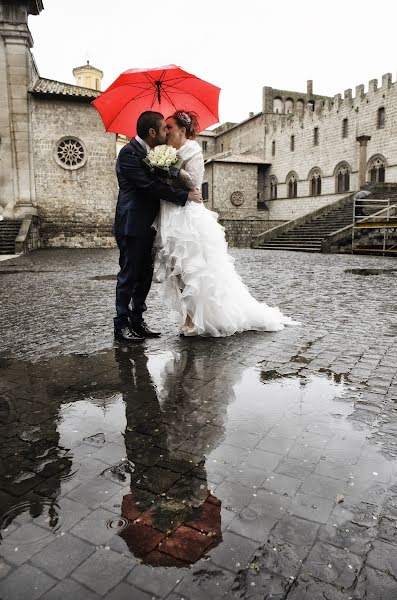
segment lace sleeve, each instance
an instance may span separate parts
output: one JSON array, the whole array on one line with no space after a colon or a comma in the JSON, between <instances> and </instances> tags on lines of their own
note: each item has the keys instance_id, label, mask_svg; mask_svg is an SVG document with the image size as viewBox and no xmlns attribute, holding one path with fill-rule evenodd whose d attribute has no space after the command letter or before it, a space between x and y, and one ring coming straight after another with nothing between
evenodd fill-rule
<instances>
[{"instance_id":1,"label":"lace sleeve","mask_svg":"<svg viewBox=\"0 0 397 600\"><path fill-rule=\"evenodd\" d=\"M203 156L200 154L192 157L191 159L187 160L184 166L184 169L190 177L191 182L193 187L199 188L200 190L204 175L204 165Z\"/></svg>"}]
</instances>

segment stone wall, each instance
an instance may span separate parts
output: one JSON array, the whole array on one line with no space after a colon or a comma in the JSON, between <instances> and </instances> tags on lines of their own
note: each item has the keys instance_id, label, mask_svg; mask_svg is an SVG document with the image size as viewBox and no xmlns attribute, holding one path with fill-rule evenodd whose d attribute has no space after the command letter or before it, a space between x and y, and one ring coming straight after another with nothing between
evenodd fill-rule
<instances>
[{"instance_id":1,"label":"stone wall","mask_svg":"<svg viewBox=\"0 0 397 600\"><path fill-rule=\"evenodd\" d=\"M333 203L347 195L346 193L344 194L334 194L317 196L315 197L311 196L289 199L286 198L268 201L266 203L268 210L268 216L269 220L282 220L289 221L306 215L318 209Z\"/></svg>"},{"instance_id":2,"label":"stone wall","mask_svg":"<svg viewBox=\"0 0 397 600\"><path fill-rule=\"evenodd\" d=\"M37 209L42 221L41 231L44 245L75 247L112 246L114 242L111 233L117 196L117 182L115 174L116 148L116 135L103 132L103 125L96 110L85 103L64 100L44 99L33 97L32 102L32 116L33 152L35 175ZM65 136L71 136L79 139L84 145L87 157L86 163L82 167L75 170L68 170L59 165L54 158L58 141Z\"/></svg>"},{"instance_id":3,"label":"stone wall","mask_svg":"<svg viewBox=\"0 0 397 600\"><path fill-rule=\"evenodd\" d=\"M298 175L298 197L309 195L309 174L314 167L320 168L322 175L322 194L331 194L336 192L335 172L338 165L344 160L351 168L350 190L358 189L358 171L359 145L356 138L361 135L371 136L367 149L367 163L376 155L382 155L386 160L386 181L397 181L397 83L391 83L391 77L384 76L382 86L378 88L376 80L370 81L368 93L364 94L364 86L357 86L355 98L350 90L346 90L344 98L337 94L332 101L318 102L316 109L289 115L267 115L267 125L265 158L272 165L267 175L275 175L278 180L278 198L287 196L286 181L288 174L293 171ZM377 129L377 114L380 107L385 107L385 127ZM343 119L347 119L348 133L347 137L342 136ZM314 127L318 127L319 135L318 145L314 145ZM291 151L291 135L295 138L295 150ZM275 155L272 154L272 145L275 141Z\"/></svg>"},{"instance_id":4,"label":"stone wall","mask_svg":"<svg viewBox=\"0 0 397 600\"><path fill-rule=\"evenodd\" d=\"M209 177L212 201L209 206L220 214L221 218L231 219L244 219L248 216L252 216L257 215L258 172L258 165L246 164L234 164L218 162L214 162L206 167L206 178ZM241 191L243 194L243 203L239 206L234 205L231 200L231 193Z\"/></svg>"},{"instance_id":5,"label":"stone wall","mask_svg":"<svg viewBox=\"0 0 397 600\"><path fill-rule=\"evenodd\" d=\"M16 217L20 218L34 212L32 205L34 201L34 177L31 159L31 135L29 119L30 108L27 90L36 74L36 69L30 50L33 43L27 24L27 11L26 7L9 2L1 4L0 11L0 195L0 215L11 218Z\"/></svg>"},{"instance_id":6,"label":"stone wall","mask_svg":"<svg viewBox=\"0 0 397 600\"><path fill-rule=\"evenodd\" d=\"M215 153L221 153L225 152L240 153L249 152L254 154L263 155L265 143L264 135L265 131L265 115L260 113L221 133L216 136Z\"/></svg>"},{"instance_id":7,"label":"stone wall","mask_svg":"<svg viewBox=\"0 0 397 600\"><path fill-rule=\"evenodd\" d=\"M204 159L214 155L216 152L216 148L215 137L213 133L208 131L208 135L204 132L198 136L196 140L200 145L202 149L203 153Z\"/></svg>"},{"instance_id":8,"label":"stone wall","mask_svg":"<svg viewBox=\"0 0 397 600\"><path fill-rule=\"evenodd\" d=\"M225 219L221 219L220 222L225 229L226 240L231 247L247 248L251 246L252 241L261 233L284 223L283 221L247 220Z\"/></svg>"}]
</instances>

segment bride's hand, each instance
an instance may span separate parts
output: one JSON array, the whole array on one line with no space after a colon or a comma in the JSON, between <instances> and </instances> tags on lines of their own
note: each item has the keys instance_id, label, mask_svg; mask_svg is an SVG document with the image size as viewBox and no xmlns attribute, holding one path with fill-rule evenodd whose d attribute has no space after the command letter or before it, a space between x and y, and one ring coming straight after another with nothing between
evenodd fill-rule
<instances>
[{"instance_id":1,"label":"bride's hand","mask_svg":"<svg viewBox=\"0 0 397 600\"><path fill-rule=\"evenodd\" d=\"M188 196L188 200L198 203L202 203L203 199L202 198L201 192L197 189L192 189L194 190L190 190Z\"/></svg>"}]
</instances>

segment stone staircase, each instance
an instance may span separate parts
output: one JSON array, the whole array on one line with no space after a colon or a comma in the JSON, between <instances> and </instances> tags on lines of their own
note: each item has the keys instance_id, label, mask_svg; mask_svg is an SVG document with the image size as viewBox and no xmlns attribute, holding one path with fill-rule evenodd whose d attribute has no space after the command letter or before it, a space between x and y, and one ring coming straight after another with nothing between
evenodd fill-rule
<instances>
[{"instance_id":1,"label":"stone staircase","mask_svg":"<svg viewBox=\"0 0 397 600\"><path fill-rule=\"evenodd\" d=\"M297 223L288 224L280 227L280 231L275 230L273 235L269 230L262 242L257 243L254 247L264 249L309 252L322 252L322 242L335 232L352 225L353 221L353 193L339 201L333 206L325 207L314 214L298 219ZM379 184L371 187L371 197L376 199L397 198L397 184ZM380 210L378 205L370 209L366 207L365 212L367 216ZM343 235L348 237L351 245L351 230Z\"/></svg>"},{"instance_id":2,"label":"stone staircase","mask_svg":"<svg viewBox=\"0 0 397 600\"><path fill-rule=\"evenodd\" d=\"M18 235L22 222L22 220L16 220L6 219L1 221L0 222L0 255L15 254L15 241Z\"/></svg>"},{"instance_id":3,"label":"stone staircase","mask_svg":"<svg viewBox=\"0 0 397 600\"><path fill-rule=\"evenodd\" d=\"M291 230L282 233L273 239L269 240L262 244L258 244L258 247L263 249L282 250L309 252L321 252L321 243L327 236L336 231L352 224L352 205L350 203L344 206L339 206L332 208L326 213L310 221L297 226Z\"/></svg>"}]
</instances>

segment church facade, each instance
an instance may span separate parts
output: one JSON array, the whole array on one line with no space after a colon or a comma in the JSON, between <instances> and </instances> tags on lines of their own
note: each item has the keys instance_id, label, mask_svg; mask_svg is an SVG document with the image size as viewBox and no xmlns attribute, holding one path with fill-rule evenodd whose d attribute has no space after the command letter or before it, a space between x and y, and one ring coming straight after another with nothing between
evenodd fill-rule
<instances>
[{"instance_id":1,"label":"church facade","mask_svg":"<svg viewBox=\"0 0 397 600\"><path fill-rule=\"evenodd\" d=\"M377 80L370 81L366 92L363 84L332 97L313 94L313 83L309 80L305 94L263 87L262 110L240 123L226 123L199 136L206 162L203 194L207 206L218 213L232 245L249 245L254 236L284 222L304 215L333 202L359 188L366 181L397 182L397 85L387 73L379 85ZM102 71L88 64L74 69L75 85L41 78L31 51L33 43L28 26L28 15L39 15L43 7L41 0L17 0L12 3L0 0L0 216L6 219L34 217L38 228L37 239L42 246L105 247L115 244L111 232L117 193L117 182L114 170L118 150L128 140L104 131L101 119L91 103L101 92Z\"/></svg>"},{"instance_id":2,"label":"church facade","mask_svg":"<svg viewBox=\"0 0 397 600\"><path fill-rule=\"evenodd\" d=\"M114 245L111 231L117 194L117 182L114 173L117 149L116 135L105 132L100 117L90 102L100 94L102 72L88 64L73 70L77 85L66 84L41 77L31 52L33 42L28 26L28 15L39 15L43 7L41 0L22 0L11 3L0 0L0 215L5 219L22 219L30 215L37 218L40 245L82 247Z\"/></svg>"}]
</instances>

